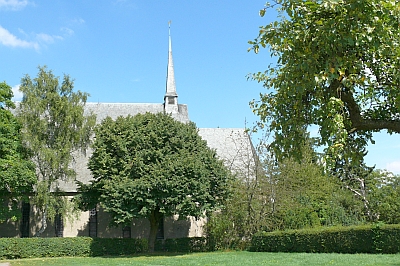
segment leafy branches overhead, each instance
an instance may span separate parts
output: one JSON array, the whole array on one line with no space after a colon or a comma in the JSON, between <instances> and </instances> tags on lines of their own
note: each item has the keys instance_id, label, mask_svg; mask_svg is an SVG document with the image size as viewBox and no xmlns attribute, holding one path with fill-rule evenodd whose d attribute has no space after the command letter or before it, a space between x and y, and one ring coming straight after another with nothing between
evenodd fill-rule
<instances>
[{"instance_id":1,"label":"leafy branches overhead","mask_svg":"<svg viewBox=\"0 0 400 266\"><path fill-rule=\"evenodd\" d=\"M400 7L397 1L369 0L329 0L325 1L283 0L274 2L280 14L280 19L260 28L259 36L254 40L249 42L257 54L261 47L268 48L273 56L278 58L276 65L269 66L266 71L253 74L252 78L262 83L270 91L261 95L260 100L251 102L254 111L275 135L274 144L278 155L282 157L296 153L304 138L304 133L310 125L317 125L319 129L321 144L328 144L327 153L332 159L347 153L344 148L349 140L364 148L371 139L373 132L386 129L390 133L400 133ZM269 10L265 9L259 13L262 17Z\"/></svg>"}]
</instances>

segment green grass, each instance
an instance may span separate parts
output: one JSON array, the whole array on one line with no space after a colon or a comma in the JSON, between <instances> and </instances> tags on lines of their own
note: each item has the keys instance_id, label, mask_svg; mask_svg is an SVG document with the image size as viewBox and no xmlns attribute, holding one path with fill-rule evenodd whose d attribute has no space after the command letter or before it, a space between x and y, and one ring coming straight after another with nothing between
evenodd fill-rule
<instances>
[{"instance_id":1,"label":"green grass","mask_svg":"<svg viewBox=\"0 0 400 266\"><path fill-rule=\"evenodd\" d=\"M111 266L116 265L120 266L129 265L169 265L173 266L210 265L236 265L240 266L253 265L294 265L298 266L329 265L355 265L359 266L368 265L377 265L400 266L400 254L383 255L379 254L375 255L369 254L321 254L299 253L266 253L236 252L230 252L199 253L187 254L167 254L145 255L140 255L129 257L91 257L87 258L79 257L50 258L30 259L10 260L11 266L35 266L40 265L53 266L84 265L104 265Z\"/></svg>"}]
</instances>

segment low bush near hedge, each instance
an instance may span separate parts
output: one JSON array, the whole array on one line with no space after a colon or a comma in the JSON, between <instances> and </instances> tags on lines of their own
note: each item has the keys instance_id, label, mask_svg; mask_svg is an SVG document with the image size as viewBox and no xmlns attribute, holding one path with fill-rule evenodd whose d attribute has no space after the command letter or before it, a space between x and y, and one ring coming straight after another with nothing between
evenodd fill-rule
<instances>
[{"instance_id":1,"label":"low bush near hedge","mask_svg":"<svg viewBox=\"0 0 400 266\"><path fill-rule=\"evenodd\" d=\"M130 255L141 252L146 252L148 248L146 239L114 239L100 238L78 237L71 238L0 238L0 258L3 259L30 258L51 257L74 256L86 257L89 256L120 255Z\"/></svg>"},{"instance_id":2,"label":"low bush near hedge","mask_svg":"<svg viewBox=\"0 0 400 266\"><path fill-rule=\"evenodd\" d=\"M181 238L161 240L157 240L155 248L156 251L179 252L202 252L209 251L209 248L207 244L206 238L200 237L190 237L192 238L186 237L188 238Z\"/></svg>"},{"instance_id":3,"label":"low bush near hedge","mask_svg":"<svg viewBox=\"0 0 400 266\"><path fill-rule=\"evenodd\" d=\"M142 239L120 238L93 238L91 245L91 251L90 256L121 255L132 255L137 253L148 252L148 244L147 239Z\"/></svg>"},{"instance_id":4,"label":"low bush near hedge","mask_svg":"<svg viewBox=\"0 0 400 266\"><path fill-rule=\"evenodd\" d=\"M261 232L252 237L250 251L277 252L303 252L326 253L385 253L387 254L400 252L400 225L364 225L366 226L343 227L336 227L300 230L269 232Z\"/></svg>"}]
</instances>

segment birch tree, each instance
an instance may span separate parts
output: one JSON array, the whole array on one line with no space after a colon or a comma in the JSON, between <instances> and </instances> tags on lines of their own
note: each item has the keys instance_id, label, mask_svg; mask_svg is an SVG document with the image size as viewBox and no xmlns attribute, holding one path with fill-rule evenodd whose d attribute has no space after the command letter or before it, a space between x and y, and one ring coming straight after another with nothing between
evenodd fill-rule
<instances>
[{"instance_id":1,"label":"birch tree","mask_svg":"<svg viewBox=\"0 0 400 266\"><path fill-rule=\"evenodd\" d=\"M84 107L89 94L79 91L73 92L74 82L68 75L64 75L62 81L44 66L39 68L38 76L32 79L28 74L22 78L20 87L23 97L18 109L18 117L22 125L23 143L31 150L31 158L36 167L37 183L34 199L35 204L42 214L42 226L36 234L38 236L43 233L47 226L47 220L54 218L57 213L65 216L69 210L68 205L69 201L66 197L61 185L62 182L74 182L75 172L71 166L76 152L85 152L89 144L96 118L94 114L84 115Z\"/></svg>"}]
</instances>

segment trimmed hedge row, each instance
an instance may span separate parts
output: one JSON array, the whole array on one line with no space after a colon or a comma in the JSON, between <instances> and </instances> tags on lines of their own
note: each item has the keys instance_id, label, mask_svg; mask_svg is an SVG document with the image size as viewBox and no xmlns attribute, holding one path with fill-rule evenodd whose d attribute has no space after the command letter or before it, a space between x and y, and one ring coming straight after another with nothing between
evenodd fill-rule
<instances>
[{"instance_id":1,"label":"trimmed hedge row","mask_svg":"<svg viewBox=\"0 0 400 266\"><path fill-rule=\"evenodd\" d=\"M204 252L209 251L209 246L208 246L206 238L202 237L188 237L184 238L181 238L161 240L157 240L156 242L155 249L156 251L179 252Z\"/></svg>"},{"instance_id":2,"label":"trimmed hedge row","mask_svg":"<svg viewBox=\"0 0 400 266\"><path fill-rule=\"evenodd\" d=\"M255 235L251 241L250 251L271 252L301 252L324 253L382 253L391 254L400 252L400 225L363 225L365 226L341 227L336 227L312 229L284 231L270 232L262 232Z\"/></svg>"},{"instance_id":3,"label":"trimmed hedge row","mask_svg":"<svg viewBox=\"0 0 400 266\"><path fill-rule=\"evenodd\" d=\"M148 250L147 240L143 239L120 239L80 237L72 237L70 238L0 238L0 259L34 258L47 257L78 256L84 257L91 256L120 255L131 255L137 253L144 252Z\"/></svg>"},{"instance_id":4,"label":"trimmed hedge row","mask_svg":"<svg viewBox=\"0 0 400 266\"><path fill-rule=\"evenodd\" d=\"M148 250L148 243L147 239L120 238L93 238L91 246L91 252L90 256L119 255L134 255L132 254L147 252Z\"/></svg>"}]
</instances>

